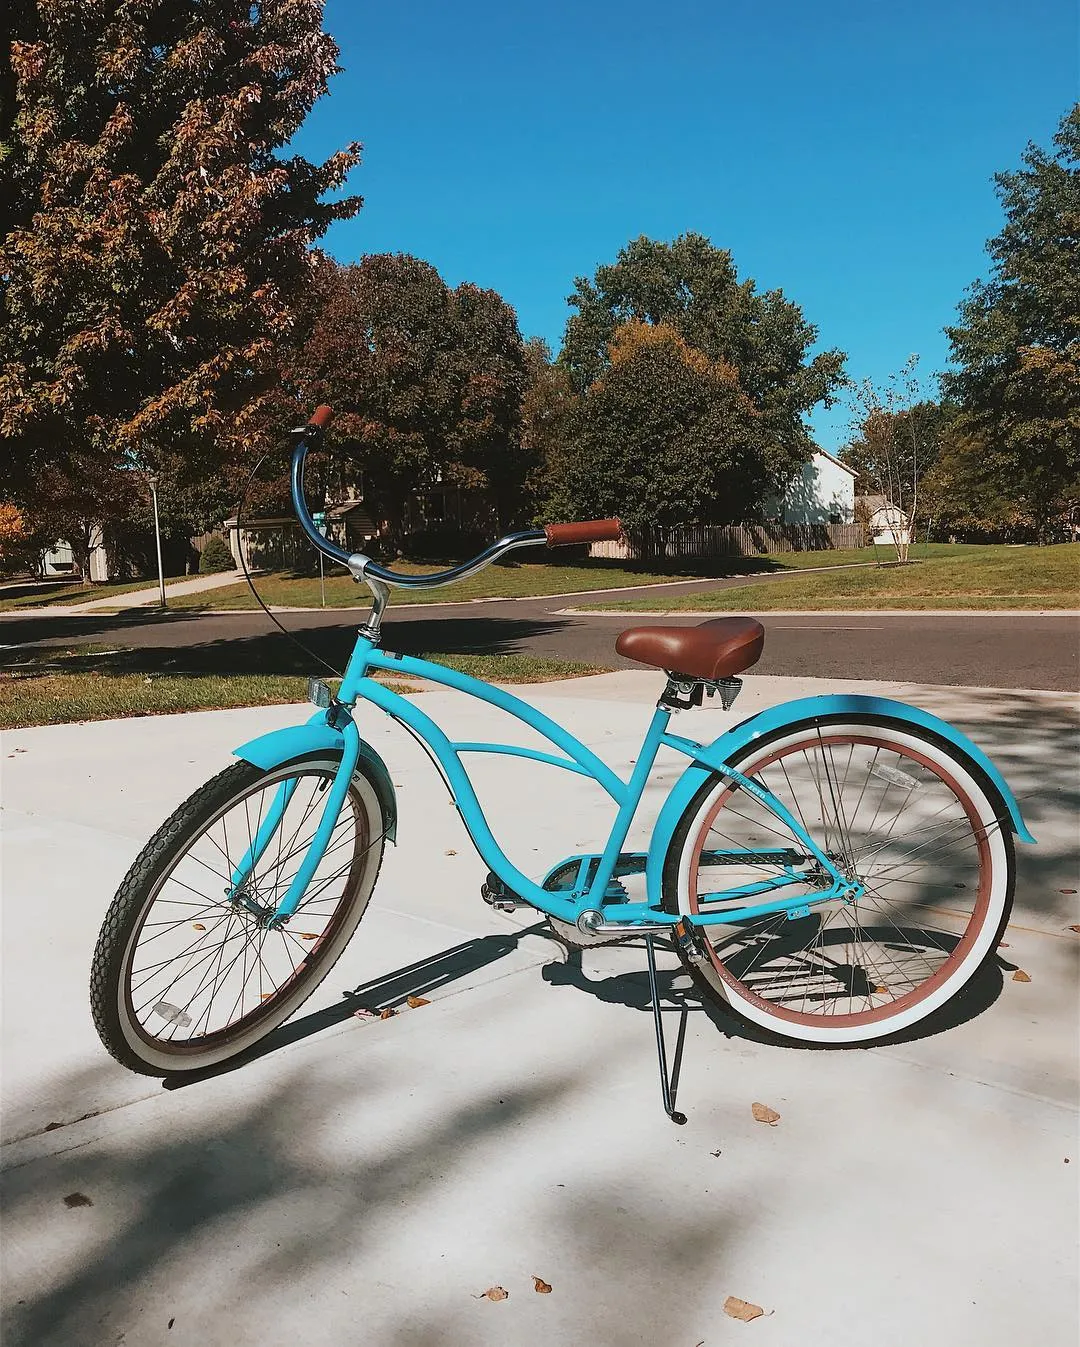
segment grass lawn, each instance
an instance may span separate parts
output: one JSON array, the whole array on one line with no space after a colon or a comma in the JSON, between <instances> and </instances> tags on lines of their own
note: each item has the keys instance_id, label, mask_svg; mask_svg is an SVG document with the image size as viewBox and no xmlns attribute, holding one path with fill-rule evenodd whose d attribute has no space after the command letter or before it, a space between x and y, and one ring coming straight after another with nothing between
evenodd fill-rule
<instances>
[{"instance_id":1,"label":"grass lawn","mask_svg":"<svg viewBox=\"0 0 1080 1347\"><path fill-rule=\"evenodd\" d=\"M0 729L203 710L293 703L305 700L308 690L306 677L271 674L161 674L132 671L128 667L139 652L99 650L91 646L74 649L38 649L21 653L20 663L0 671ZM514 655L430 655L435 662L482 679L507 683L532 683L608 672L600 666ZM403 692L419 690L423 685L387 677L386 681Z\"/></svg>"},{"instance_id":2,"label":"grass lawn","mask_svg":"<svg viewBox=\"0 0 1080 1347\"><path fill-rule=\"evenodd\" d=\"M578 592L661 583L696 578L692 572L686 570L664 573L607 565L555 565L540 563L524 563L508 566L492 565L477 575L447 587L415 591L395 590L393 604L462 601L483 598L513 598ZM319 577L300 577L289 573L274 573L255 577L255 585L268 606L317 608L321 606ZM258 608L245 581L208 592L178 596L168 604L170 608L218 610ZM367 589L336 570L325 577L326 604L327 608L367 608L370 602ZM399 561L392 568L406 573L425 573L440 568ZM727 561L720 561L716 574L729 574ZM741 559L731 559L741 572Z\"/></svg>"},{"instance_id":3,"label":"grass lawn","mask_svg":"<svg viewBox=\"0 0 1080 1347\"><path fill-rule=\"evenodd\" d=\"M45 592L40 588L33 594L0 599L0 612L58 606L70 606L119 595L158 586L155 578L130 581L89 585L58 583L56 587ZM166 587L181 581L198 578L188 575L165 578Z\"/></svg>"},{"instance_id":4,"label":"grass lawn","mask_svg":"<svg viewBox=\"0 0 1080 1347\"><path fill-rule=\"evenodd\" d=\"M590 605L602 610L687 612L700 611L764 612L772 610L861 609L1031 609L1080 608L1080 544L1022 547L931 544L929 548L912 548L913 564L806 574L716 590L703 587L693 594L660 601L646 599ZM872 549L853 555L873 561ZM839 557L842 553L817 553L816 558Z\"/></svg>"}]
</instances>

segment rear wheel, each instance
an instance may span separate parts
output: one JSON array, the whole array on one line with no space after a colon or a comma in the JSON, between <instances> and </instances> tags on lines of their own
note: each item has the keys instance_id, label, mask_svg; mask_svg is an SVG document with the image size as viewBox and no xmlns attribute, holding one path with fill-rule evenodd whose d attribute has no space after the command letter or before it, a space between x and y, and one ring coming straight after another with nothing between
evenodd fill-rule
<instances>
[{"instance_id":1,"label":"rear wheel","mask_svg":"<svg viewBox=\"0 0 1080 1347\"><path fill-rule=\"evenodd\" d=\"M113 899L100 932L91 970L91 1005L96 1027L105 1047L120 1063L140 1073L162 1075L203 1070L244 1052L292 1015L321 982L343 951L367 907L381 863L385 827L376 791L358 767L322 858L293 917L284 926L271 927L267 919L288 890L318 826L339 760L320 754L266 772L243 761L232 765L189 798L156 833L132 866ZM233 894L231 879L284 786L292 788L279 824L241 894Z\"/></svg>"},{"instance_id":2,"label":"rear wheel","mask_svg":"<svg viewBox=\"0 0 1080 1347\"><path fill-rule=\"evenodd\" d=\"M705 782L683 816L672 840L664 871L665 905L684 914L740 909L776 898L806 898L810 912L779 913L701 928L704 960L689 963L704 991L750 1021L792 1040L839 1044L865 1042L906 1029L946 1003L965 986L995 949L1011 908L1015 863L1010 824L999 796L978 768L945 742L902 721L816 720L789 726L746 747L731 765L776 795L841 872L864 885L864 895L855 901L812 902L832 881L768 808L718 773ZM718 896L727 890L793 874L796 882L773 893L730 900Z\"/></svg>"}]
</instances>

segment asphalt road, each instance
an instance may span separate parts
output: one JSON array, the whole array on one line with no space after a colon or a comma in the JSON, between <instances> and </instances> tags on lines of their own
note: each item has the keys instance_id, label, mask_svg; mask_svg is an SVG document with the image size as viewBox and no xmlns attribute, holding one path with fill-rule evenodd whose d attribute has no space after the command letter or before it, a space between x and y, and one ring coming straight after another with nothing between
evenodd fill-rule
<instances>
[{"instance_id":1,"label":"asphalt road","mask_svg":"<svg viewBox=\"0 0 1080 1347\"><path fill-rule=\"evenodd\" d=\"M763 615L768 640L757 671L767 674L909 681L947 685L1069 690L1080 688L1080 625L1075 617L1016 614L929 616L916 613ZM136 610L122 615L64 616L0 615L0 664L18 661L20 646L92 644L118 650L124 667L148 671L315 672L316 667L275 630L262 612L236 612L202 615L182 610L166 615ZM614 653L614 638L624 627L649 623L692 624L702 617L644 618L627 613L583 617L564 612L569 605L590 603L587 595L390 608L384 627L386 647L412 653L526 653L614 667L634 667ZM363 609L278 614L281 621L324 659L339 667L346 660ZM665 596L697 589L699 585L664 586ZM647 588L618 595L620 599L661 593Z\"/></svg>"}]
</instances>

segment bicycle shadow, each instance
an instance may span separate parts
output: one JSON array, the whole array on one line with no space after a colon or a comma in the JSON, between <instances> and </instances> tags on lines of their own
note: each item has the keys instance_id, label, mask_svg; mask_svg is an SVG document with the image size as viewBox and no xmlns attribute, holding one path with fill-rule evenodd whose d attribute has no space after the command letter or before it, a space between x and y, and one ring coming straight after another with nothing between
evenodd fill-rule
<instances>
[{"instance_id":1,"label":"bicycle shadow","mask_svg":"<svg viewBox=\"0 0 1080 1347\"><path fill-rule=\"evenodd\" d=\"M642 968L599 976L586 972L582 959L592 951L569 947L543 919L516 930L475 937L390 971L342 993L340 1002L289 1021L242 1055L204 1071L162 1078L162 1089L175 1090L236 1071L257 1060L343 1024L351 1018L373 1019L406 1006L410 997L429 997L466 979L516 952L525 936L545 936L557 951L551 961L540 966L542 981L553 987L570 987L608 1004L622 1005L639 1012L651 1013L652 1003L642 940L621 941L617 948L640 950ZM689 1015L702 1013L725 1038L797 1050L837 1050L841 1047L884 1046L915 1041L947 1031L981 1015L996 1001L1004 985L1003 974L1017 968L998 955L947 1005L910 1029L874 1041L872 1045L831 1045L791 1042L743 1020L699 994L683 967L656 970L662 1014L681 1017L671 1064L673 1089L677 1086ZM660 939L657 948L671 950L670 942Z\"/></svg>"},{"instance_id":2,"label":"bicycle shadow","mask_svg":"<svg viewBox=\"0 0 1080 1347\"><path fill-rule=\"evenodd\" d=\"M867 1044L828 1044L791 1041L745 1020L721 1005L700 995L685 968L657 969L657 985L664 1013L677 1013L684 1018L692 1013L703 1013L724 1037L795 1050L830 1051L897 1045L932 1037L977 1018L992 1006L1004 988L1004 974L1018 968L998 954L975 974L969 983L945 1005L915 1025ZM586 974L582 957L589 951L570 948L566 962L544 965L541 976L552 986L571 986L603 1002L651 1013L652 1006L648 974L644 968L600 976ZM621 948L641 948L644 966L644 945L637 940L622 942ZM673 949L669 941L658 941L658 947Z\"/></svg>"},{"instance_id":3,"label":"bicycle shadow","mask_svg":"<svg viewBox=\"0 0 1080 1347\"><path fill-rule=\"evenodd\" d=\"M419 960L392 970L341 994L340 1003L294 1018L273 1032L247 1052L206 1071L162 1078L162 1088L173 1090L229 1073L264 1057L346 1022L351 1018L378 1018L388 1011L396 1013L412 997L428 997L479 972L516 951L522 939L527 936L551 934L545 922L541 921L512 932L491 934L464 941Z\"/></svg>"}]
</instances>

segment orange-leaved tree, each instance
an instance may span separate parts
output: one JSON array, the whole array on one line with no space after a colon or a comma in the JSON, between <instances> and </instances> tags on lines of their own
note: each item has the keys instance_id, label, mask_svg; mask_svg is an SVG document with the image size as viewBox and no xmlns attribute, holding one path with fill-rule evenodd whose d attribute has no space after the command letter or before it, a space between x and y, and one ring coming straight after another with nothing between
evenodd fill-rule
<instances>
[{"instance_id":1,"label":"orange-leaved tree","mask_svg":"<svg viewBox=\"0 0 1080 1347\"><path fill-rule=\"evenodd\" d=\"M322 29L322 0L220 0L211 5L109 0L79 5L65 0L14 0L9 9L10 48L0 53L0 189L3 262L0 284L0 448L16 499L30 497L46 483L35 475L49 464L76 490L80 473L181 462L192 484L213 478L227 456L242 456L259 437L259 402L276 380L276 353L291 337L298 300L310 282L310 246L333 221L356 213L359 197L328 199L360 158L354 143L317 165L286 148L336 70L337 46Z\"/></svg>"}]
</instances>

